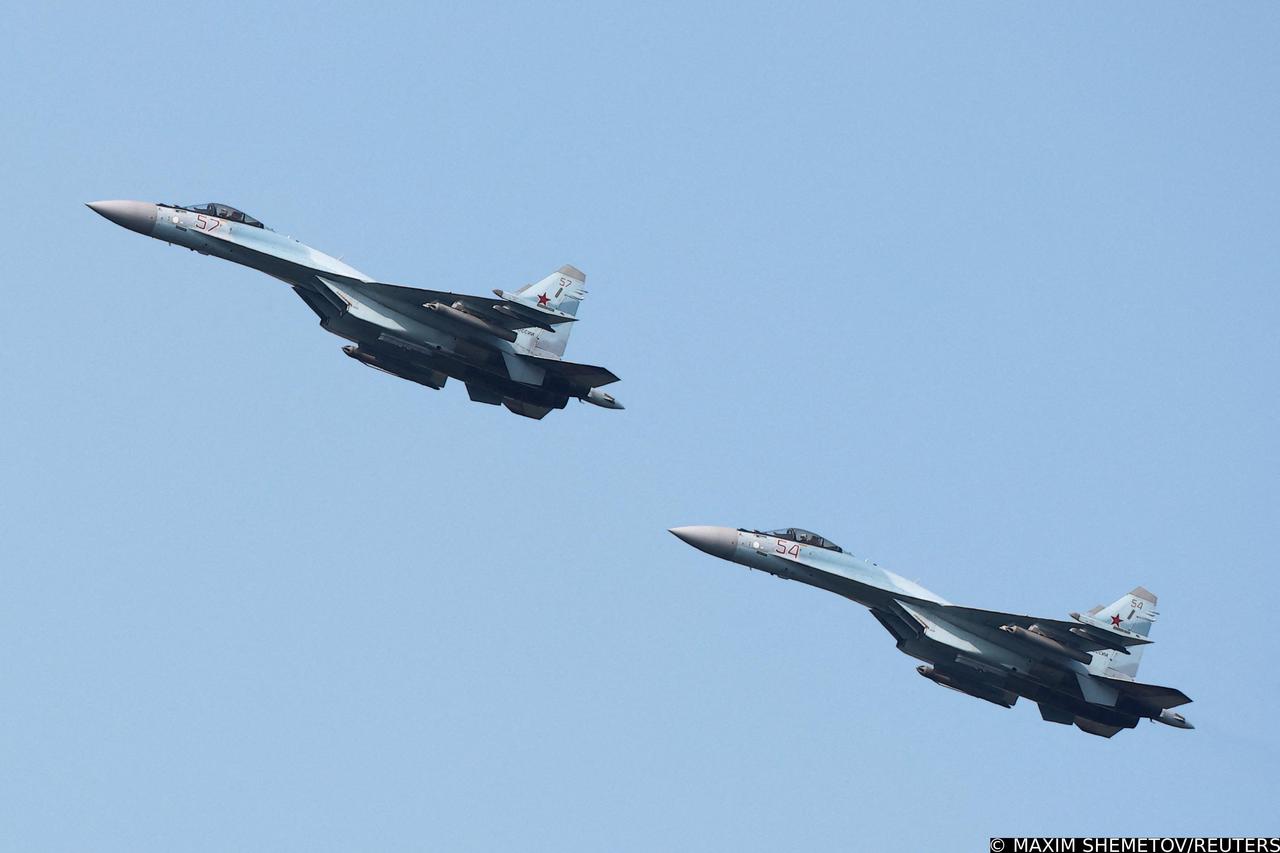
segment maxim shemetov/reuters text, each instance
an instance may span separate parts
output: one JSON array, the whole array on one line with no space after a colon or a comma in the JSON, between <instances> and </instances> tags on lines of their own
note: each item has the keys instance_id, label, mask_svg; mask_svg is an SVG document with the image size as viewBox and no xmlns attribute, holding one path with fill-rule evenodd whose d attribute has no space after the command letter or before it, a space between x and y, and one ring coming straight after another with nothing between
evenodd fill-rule
<instances>
[{"instance_id":1,"label":"maxim shemetov/reuters text","mask_svg":"<svg viewBox=\"0 0 1280 853\"><path fill-rule=\"evenodd\" d=\"M1280 853L1280 837L1133 837L1129 838L1113 837L1040 837L992 837L989 850L993 853Z\"/></svg>"}]
</instances>

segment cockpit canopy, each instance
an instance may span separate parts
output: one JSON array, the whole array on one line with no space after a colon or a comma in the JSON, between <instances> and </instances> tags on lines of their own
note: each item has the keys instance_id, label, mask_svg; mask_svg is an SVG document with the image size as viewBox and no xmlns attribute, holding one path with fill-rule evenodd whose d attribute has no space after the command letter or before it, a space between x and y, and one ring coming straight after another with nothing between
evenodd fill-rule
<instances>
[{"instance_id":1,"label":"cockpit canopy","mask_svg":"<svg viewBox=\"0 0 1280 853\"><path fill-rule=\"evenodd\" d=\"M815 533L799 528L786 528L769 531L762 531L767 535L795 542L802 545L821 548L843 554L843 548Z\"/></svg>"},{"instance_id":2,"label":"cockpit canopy","mask_svg":"<svg viewBox=\"0 0 1280 853\"><path fill-rule=\"evenodd\" d=\"M265 228L262 222L235 208L228 205L217 203L206 203L195 205L181 206L181 209L213 216L233 222L240 222L254 227Z\"/></svg>"}]
</instances>

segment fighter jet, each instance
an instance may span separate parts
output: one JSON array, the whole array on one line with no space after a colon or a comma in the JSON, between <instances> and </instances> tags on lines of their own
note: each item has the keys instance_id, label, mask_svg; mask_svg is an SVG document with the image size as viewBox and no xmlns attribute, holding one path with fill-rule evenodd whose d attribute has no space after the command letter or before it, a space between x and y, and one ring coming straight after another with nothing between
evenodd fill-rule
<instances>
[{"instance_id":1,"label":"fighter jet","mask_svg":"<svg viewBox=\"0 0 1280 853\"><path fill-rule=\"evenodd\" d=\"M764 531L708 526L685 526L669 530L679 539L708 554L841 595L866 607L895 640L899 650L926 663L916 668L920 675L940 685L1007 708L1023 697L1036 702L1045 721L1078 726L1083 732L1108 738L1146 718L1177 728L1194 728L1180 713L1169 710L1192 701L1179 690L1135 681L1138 666L1156 616L1156 596L1140 586L1106 607L1099 605L1084 613L1070 613L1071 622L952 605L917 584L847 552L822 536L799 528Z\"/></svg>"},{"instance_id":2,"label":"fighter jet","mask_svg":"<svg viewBox=\"0 0 1280 853\"><path fill-rule=\"evenodd\" d=\"M132 201L95 201L87 206L118 225L165 242L257 269L287 283L319 317L321 328L356 344L342 348L344 353L362 364L434 389L441 389L450 376L463 382L472 401L503 406L518 415L538 419L576 398L610 410L624 407L600 387L619 380L608 369L562 360L580 302L586 295L584 273L567 264L539 281L511 292L494 289L492 298L381 283L328 255L268 228L260 220L225 204L174 205Z\"/></svg>"}]
</instances>

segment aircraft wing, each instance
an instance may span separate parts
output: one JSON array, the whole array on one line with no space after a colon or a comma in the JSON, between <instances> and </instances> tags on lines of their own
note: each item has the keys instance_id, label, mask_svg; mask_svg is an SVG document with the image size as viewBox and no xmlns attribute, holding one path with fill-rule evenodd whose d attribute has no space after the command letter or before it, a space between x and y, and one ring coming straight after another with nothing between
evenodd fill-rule
<instances>
[{"instance_id":1,"label":"aircraft wing","mask_svg":"<svg viewBox=\"0 0 1280 853\"><path fill-rule=\"evenodd\" d=\"M1193 701L1178 689L1163 686L1094 675L1094 679L1105 683L1122 694L1141 703L1164 709L1176 707Z\"/></svg>"},{"instance_id":2,"label":"aircraft wing","mask_svg":"<svg viewBox=\"0 0 1280 853\"><path fill-rule=\"evenodd\" d=\"M1149 639L1133 632L1118 630L1107 630L1091 625L1081 623L951 605L930 604L930 608L938 611L946 617L993 630L997 630L1008 625L1029 629L1033 626L1040 632L1048 635L1062 643L1085 652L1109 649L1128 654L1127 647L1151 643Z\"/></svg>"},{"instance_id":3,"label":"aircraft wing","mask_svg":"<svg viewBox=\"0 0 1280 853\"><path fill-rule=\"evenodd\" d=\"M586 388L594 388L619 381L619 378L606 368L561 360L526 356L524 358L571 385Z\"/></svg>"},{"instance_id":4,"label":"aircraft wing","mask_svg":"<svg viewBox=\"0 0 1280 853\"><path fill-rule=\"evenodd\" d=\"M391 303L408 314L431 323L430 313L422 306L433 303L440 303L451 307L460 303L462 308L496 326L513 331L531 327L553 330L555 325L576 320L573 316L557 310L539 309L517 302L500 298L470 295L375 282L355 282L356 289L364 291L378 301Z\"/></svg>"}]
</instances>

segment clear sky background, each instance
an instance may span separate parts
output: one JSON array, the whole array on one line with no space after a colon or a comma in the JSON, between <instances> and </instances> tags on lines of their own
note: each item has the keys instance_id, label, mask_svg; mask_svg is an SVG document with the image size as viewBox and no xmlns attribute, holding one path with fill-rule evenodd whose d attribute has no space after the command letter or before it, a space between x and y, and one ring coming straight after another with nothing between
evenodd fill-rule
<instances>
[{"instance_id":1,"label":"clear sky background","mask_svg":"<svg viewBox=\"0 0 1280 853\"><path fill-rule=\"evenodd\" d=\"M1280 10L1273 4L644 5L338 5L26 3L7 7L0 83L4 274L0 661L0 849L30 851L789 849L983 849L990 834L1274 833L1280 680L1275 671L1279 475ZM457 383L437 393L362 368L279 281L120 230L82 206L112 198L229 203L386 281L479 293L526 284L569 262L587 271L589 291L567 356L614 369L624 413L573 404L538 423L470 402ZM1164 612L1139 676L1187 691L1196 732L1144 724L1109 741L1043 722L1030 702L1007 711L929 684L866 611L837 597L711 559L665 533L689 523L809 527L959 603L1057 617L1148 585Z\"/></svg>"}]
</instances>

